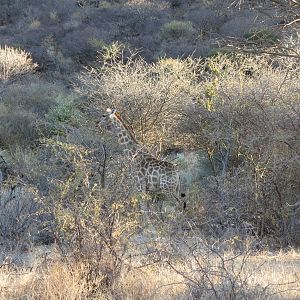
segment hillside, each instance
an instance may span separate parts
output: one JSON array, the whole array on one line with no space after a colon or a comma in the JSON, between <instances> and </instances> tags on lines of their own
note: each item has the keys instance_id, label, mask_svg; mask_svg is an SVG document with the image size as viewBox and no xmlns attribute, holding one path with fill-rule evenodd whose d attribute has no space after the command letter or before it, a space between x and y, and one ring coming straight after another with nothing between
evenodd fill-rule
<instances>
[{"instance_id":1,"label":"hillside","mask_svg":"<svg viewBox=\"0 0 300 300\"><path fill-rule=\"evenodd\" d=\"M300 299L299 277L300 215L299 194L300 72L299 1L169 0L52 0L0 0L0 299Z\"/></svg>"}]
</instances>

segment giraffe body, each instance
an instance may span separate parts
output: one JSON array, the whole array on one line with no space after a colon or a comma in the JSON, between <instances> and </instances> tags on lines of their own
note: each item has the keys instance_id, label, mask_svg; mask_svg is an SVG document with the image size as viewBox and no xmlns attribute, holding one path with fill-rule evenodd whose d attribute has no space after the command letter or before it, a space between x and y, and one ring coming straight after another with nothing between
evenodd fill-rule
<instances>
[{"instance_id":1,"label":"giraffe body","mask_svg":"<svg viewBox=\"0 0 300 300\"><path fill-rule=\"evenodd\" d=\"M112 111L108 109L108 114L104 115L102 120L100 123L105 124L108 130L115 134L119 142L124 148L124 152L132 162L133 172L137 192L152 193L162 193L166 195L170 198L174 198L179 201L182 201L185 208L185 201L186 193L181 176L175 165L166 161L157 159L152 155L135 139L134 135L116 111Z\"/></svg>"}]
</instances>

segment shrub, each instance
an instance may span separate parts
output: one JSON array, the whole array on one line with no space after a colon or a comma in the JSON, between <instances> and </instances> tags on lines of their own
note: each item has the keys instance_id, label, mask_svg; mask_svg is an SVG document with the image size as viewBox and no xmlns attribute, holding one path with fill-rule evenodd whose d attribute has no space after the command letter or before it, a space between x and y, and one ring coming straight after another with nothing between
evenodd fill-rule
<instances>
[{"instance_id":1,"label":"shrub","mask_svg":"<svg viewBox=\"0 0 300 300\"><path fill-rule=\"evenodd\" d=\"M38 141L39 137L53 133L49 129L46 125L51 125L52 129L54 124L58 124L59 120L71 123L76 125L76 118L80 116L74 105L72 96L68 96L67 92L63 86L56 81L55 83L48 83L32 76L27 77L22 81L8 85L2 94L2 102L0 106L0 142L1 146L6 148L28 145L32 145ZM45 116L48 118L45 123Z\"/></svg>"},{"instance_id":2,"label":"shrub","mask_svg":"<svg viewBox=\"0 0 300 300\"><path fill-rule=\"evenodd\" d=\"M34 21L33 19L29 26L30 29L37 29L41 26L41 22L39 20L35 19Z\"/></svg>"},{"instance_id":3,"label":"shrub","mask_svg":"<svg viewBox=\"0 0 300 300\"><path fill-rule=\"evenodd\" d=\"M291 231L291 220L293 213L290 205L294 205L297 201L298 188L296 183L297 165L297 137L300 129L295 125L299 116L297 109L299 98L295 91L299 90L299 66L292 62L286 66L277 61L277 67L266 58L257 58L234 55L219 55L213 58L207 59L203 67L203 75L202 89L198 97L199 108L192 107L183 130L189 131L196 144L206 152L215 176L203 183L203 197L207 212L219 212L211 216L217 218L220 226L218 230L222 228L234 228L238 231L246 227L252 228L251 232L260 236L276 236L283 245L296 242L297 232Z\"/></svg>"},{"instance_id":4,"label":"shrub","mask_svg":"<svg viewBox=\"0 0 300 300\"><path fill-rule=\"evenodd\" d=\"M74 125L78 123L80 117L80 113L76 106L74 99L75 98L71 95L67 96L61 95L55 99L56 104L51 107L49 111L46 115L46 119L51 122L54 123L59 122L72 124Z\"/></svg>"},{"instance_id":5,"label":"shrub","mask_svg":"<svg viewBox=\"0 0 300 300\"><path fill-rule=\"evenodd\" d=\"M101 49L105 46L106 46L105 42L102 40L95 37L91 37L88 42L91 46L98 50Z\"/></svg>"},{"instance_id":6,"label":"shrub","mask_svg":"<svg viewBox=\"0 0 300 300\"><path fill-rule=\"evenodd\" d=\"M132 127L139 140L151 147L159 144L162 149L164 149L180 142L177 138L174 132L177 123L182 117L184 107L196 97L199 91L196 72L198 61L188 58L184 60L174 59L161 59L156 63L150 64L141 59L130 58L126 61L114 61L111 63L105 63L102 67L95 69L90 69L80 75L79 80L79 84L76 89L79 93L88 97L93 100L92 106L103 112L109 107L114 107L122 114Z\"/></svg>"},{"instance_id":7,"label":"shrub","mask_svg":"<svg viewBox=\"0 0 300 300\"><path fill-rule=\"evenodd\" d=\"M121 58L123 51L126 47L125 45L119 42L113 42L112 44L106 45L108 44L103 44L99 52L100 55L98 56L103 62L104 63L111 63L117 61Z\"/></svg>"},{"instance_id":8,"label":"shrub","mask_svg":"<svg viewBox=\"0 0 300 300\"><path fill-rule=\"evenodd\" d=\"M189 21L178 21L174 20L168 23L167 23L162 26L160 34L161 34L162 38L170 39L189 38L193 35L195 31L193 27L193 24Z\"/></svg>"},{"instance_id":9,"label":"shrub","mask_svg":"<svg viewBox=\"0 0 300 300\"><path fill-rule=\"evenodd\" d=\"M18 145L34 144L41 135L46 134L44 126L38 126L42 123L41 121L50 109L54 109L55 98L61 95L61 97L67 97L64 89L59 83L47 83L32 76L31 75L18 83L8 85L2 94L2 102L0 108L0 117L1 121L0 126L0 142L2 146L6 148L15 147Z\"/></svg>"},{"instance_id":10,"label":"shrub","mask_svg":"<svg viewBox=\"0 0 300 300\"><path fill-rule=\"evenodd\" d=\"M95 56L96 52L91 46L89 42L91 36L96 37L100 34L97 33L97 28L88 26L80 26L66 33L64 36L57 39L58 43L58 48L61 49L62 54L68 57L76 57L80 56L85 57L90 57ZM79 35L81 39L78 39ZM77 42L76 41L77 38Z\"/></svg>"},{"instance_id":11,"label":"shrub","mask_svg":"<svg viewBox=\"0 0 300 300\"><path fill-rule=\"evenodd\" d=\"M298 116L297 109L299 82L298 68L297 64L279 61L271 63L264 57L256 58L232 54L230 55L217 55L202 62L188 58L184 60L174 59L160 59L156 64L149 64L142 60L130 58L126 61L116 61L102 65L97 69L91 69L80 76L81 85L77 87L78 91L92 100L92 107L104 111L109 107L117 108L132 127L137 137L143 144L152 147L159 143L160 151L177 147L197 148L206 152L213 176L204 180L201 194L194 203L204 198L202 203L208 216L215 220L216 231L219 235L227 229L240 234L254 234L262 236L277 236L283 245L296 242L297 233L292 230L293 207L298 193L296 186L297 160L297 142L298 128L294 125Z\"/></svg>"},{"instance_id":12,"label":"shrub","mask_svg":"<svg viewBox=\"0 0 300 300\"><path fill-rule=\"evenodd\" d=\"M37 195L34 190L13 185L12 186L6 185L1 188L0 193L0 237L3 242L11 242L13 247L22 242L28 243L33 242L33 238L38 232L38 223L39 225L38 210L39 205L36 200Z\"/></svg>"},{"instance_id":13,"label":"shrub","mask_svg":"<svg viewBox=\"0 0 300 300\"><path fill-rule=\"evenodd\" d=\"M188 20L192 21L194 25L201 30L208 31L214 30L218 30L223 23L224 23L225 19L223 16L221 16L214 11L210 9L206 8L199 8L188 11L185 16Z\"/></svg>"},{"instance_id":14,"label":"shrub","mask_svg":"<svg viewBox=\"0 0 300 300\"><path fill-rule=\"evenodd\" d=\"M43 117L53 105L56 102L53 100L61 94L65 96L66 92L62 85L56 82L54 83L50 83L34 78L29 78L22 82L9 85L2 94L2 103L9 109L22 109L28 112L31 112L38 115L38 116Z\"/></svg>"},{"instance_id":15,"label":"shrub","mask_svg":"<svg viewBox=\"0 0 300 300\"><path fill-rule=\"evenodd\" d=\"M37 64L33 62L32 58L31 58L30 54L25 51L20 49L16 49L5 45L6 46L0 46L0 80L3 81L13 80L17 78L22 75L33 72L37 68Z\"/></svg>"},{"instance_id":16,"label":"shrub","mask_svg":"<svg viewBox=\"0 0 300 300\"><path fill-rule=\"evenodd\" d=\"M170 0L170 4L171 8L180 8L178 7L182 6L183 2L182 0Z\"/></svg>"},{"instance_id":17,"label":"shrub","mask_svg":"<svg viewBox=\"0 0 300 300\"><path fill-rule=\"evenodd\" d=\"M83 260L89 267L89 271L82 279L90 283L94 280L98 280L98 284L89 293L95 293L110 287L118 277L123 265L123 257L126 252L121 249L129 243L128 237L136 231L138 214L133 209L130 199L130 185L120 173L120 169L124 171L124 166L120 160L116 161L106 157L96 149L86 145L81 145L82 141L77 138L77 142L67 142L63 140L48 139L43 141L44 148L50 150L52 155L49 168L55 170L50 179L51 188L44 202L48 213L54 217L54 231L60 244L78 259ZM67 140L73 140L72 136L68 136Z\"/></svg>"},{"instance_id":18,"label":"shrub","mask_svg":"<svg viewBox=\"0 0 300 300\"><path fill-rule=\"evenodd\" d=\"M60 20L58 14L56 10L52 10L51 12L50 10L49 16L50 20L54 23L58 23Z\"/></svg>"},{"instance_id":19,"label":"shrub","mask_svg":"<svg viewBox=\"0 0 300 300\"><path fill-rule=\"evenodd\" d=\"M38 119L36 115L32 113L20 109L17 111L9 110L3 113L0 112L0 143L1 147L7 148L14 147L17 145L24 145L33 143L39 136L39 132L36 126Z\"/></svg>"},{"instance_id":20,"label":"shrub","mask_svg":"<svg viewBox=\"0 0 300 300\"><path fill-rule=\"evenodd\" d=\"M0 153L0 189L2 185L2 184L7 178L7 170L8 166L6 156L5 158L5 153L2 153L2 150Z\"/></svg>"},{"instance_id":21,"label":"shrub","mask_svg":"<svg viewBox=\"0 0 300 300\"><path fill-rule=\"evenodd\" d=\"M235 16L230 19L220 27L220 32L221 34L226 36L243 37L245 33L249 32L250 29L254 27L257 21L256 17L254 14L251 14L247 15Z\"/></svg>"}]
</instances>

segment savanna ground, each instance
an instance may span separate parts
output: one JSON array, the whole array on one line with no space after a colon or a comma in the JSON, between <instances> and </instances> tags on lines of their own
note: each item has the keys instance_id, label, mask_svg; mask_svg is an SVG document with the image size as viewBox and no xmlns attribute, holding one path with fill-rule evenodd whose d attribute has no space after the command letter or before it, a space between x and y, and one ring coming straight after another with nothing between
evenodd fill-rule
<instances>
[{"instance_id":1,"label":"savanna ground","mask_svg":"<svg viewBox=\"0 0 300 300\"><path fill-rule=\"evenodd\" d=\"M33 253L27 253L28 257L34 255L31 268L20 268L11 270L9 266L1 268L1 299L299 299L299 252L292 251L273 254L265 252L249 256L245 262L243 257L237 257L232 253L227 252L225 258L230 260L222 271L216 269L221 265L217 257L211 258L209 265L199 257L204 264L206 273L196 269L195 261L178 261L171 265L167 261L156 264L145 266L144 262L139 260L131 261L129 266L120 275L117 281L112 285L108 292L101 284L102 276L87 279L91 271L87 264L81 261L64 261L55 247L46 251L37 247ZM209 278L209 282L205 285L202 277L205 273ZM53 257L45 255L51 251ZM54 253L59 256L55 257Z\"/></svg>"},{"instance_id":2,"label":"savanna ground","mask_svg":"<svg viewBox=\"0 0 300 300\"><path fill-rule=\"evenodd\" d=\"M207 1L155 0L94 1L84 0L35 1L1 0L0 12L0 299L300 299L300 241L299 168L300 134L299 1ZM159 158L171 161L177 165L188 187L187 209L159 194L154 201L149 195L135 193L130 171L130 163L113 137L96 123L108 107L117 108L140 142Z\"/></svg>"}]
</instances>

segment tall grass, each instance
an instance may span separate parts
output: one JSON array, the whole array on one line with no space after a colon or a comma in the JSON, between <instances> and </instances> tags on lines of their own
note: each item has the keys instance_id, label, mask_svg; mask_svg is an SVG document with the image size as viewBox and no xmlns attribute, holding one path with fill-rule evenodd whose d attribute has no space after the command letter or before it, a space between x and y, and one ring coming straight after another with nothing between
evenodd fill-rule
<instances>
[{"instance_id":1,"label":"tall grass","mask_svg":"<svg viewBox=\"0 0 300 300\"><path fill-rule=\"evenodd\" d=\"M215 288L220 287L227 281L238 275L245 278L244 287L235 286L234 290L226 289L217 289L218 297L212 296L212 288L195 289L194 284L186 278L186 274L193 280L201 280L201 276L207 276L198 269L196 265L191 265L191 258L181 262L175 262L170 269L165 263L140 267L142 262L137 259L131 269L124 269L118 281L108 291L101 283L101 278L85 281L86 276L90 271L89 266L83 261L61 260L48 249L47 256L32 268L26 269L11 269L8 264L3 265L0 272L1 276L0 284L1 290L0 295L1 299L12 299L26 297L26 299L54 300L59 299L146 299L206 299L254 299L277 300L284 299L295 300L299 298L300 290L298 278L300 270L299 261L299 253L291 251L291 252L273 254L263 253L259 255L249 257L245 262L242 257L229 260L235 256L229 253L223 258L228 259L227 263L233 264L233 269L228 269L228 273L222 277L218 277L218 269L207 269L206 273L211 271L210 277L211 283ZM219 258L210 256L210 264L214 265ZM239 297L236 291L245 296ZM241 265L245 268L239 271ZM203 257L196 258L200 261ZM52 250L54 254L57 250Z\"/></svg>"},{"instance_id":2,"label":"tall grass","mask_svg":"<svg viewBox=\"0 0 300 300\"><path fill-rule=\"evenodd\" d=\"M30 53L20 49L18 49L4 45L5 46L0 46L0 80L5 82L6 81L15 79L20 76L32 72L37 68L37 64L33 62Z\"/></svg>"}]
</instances>

